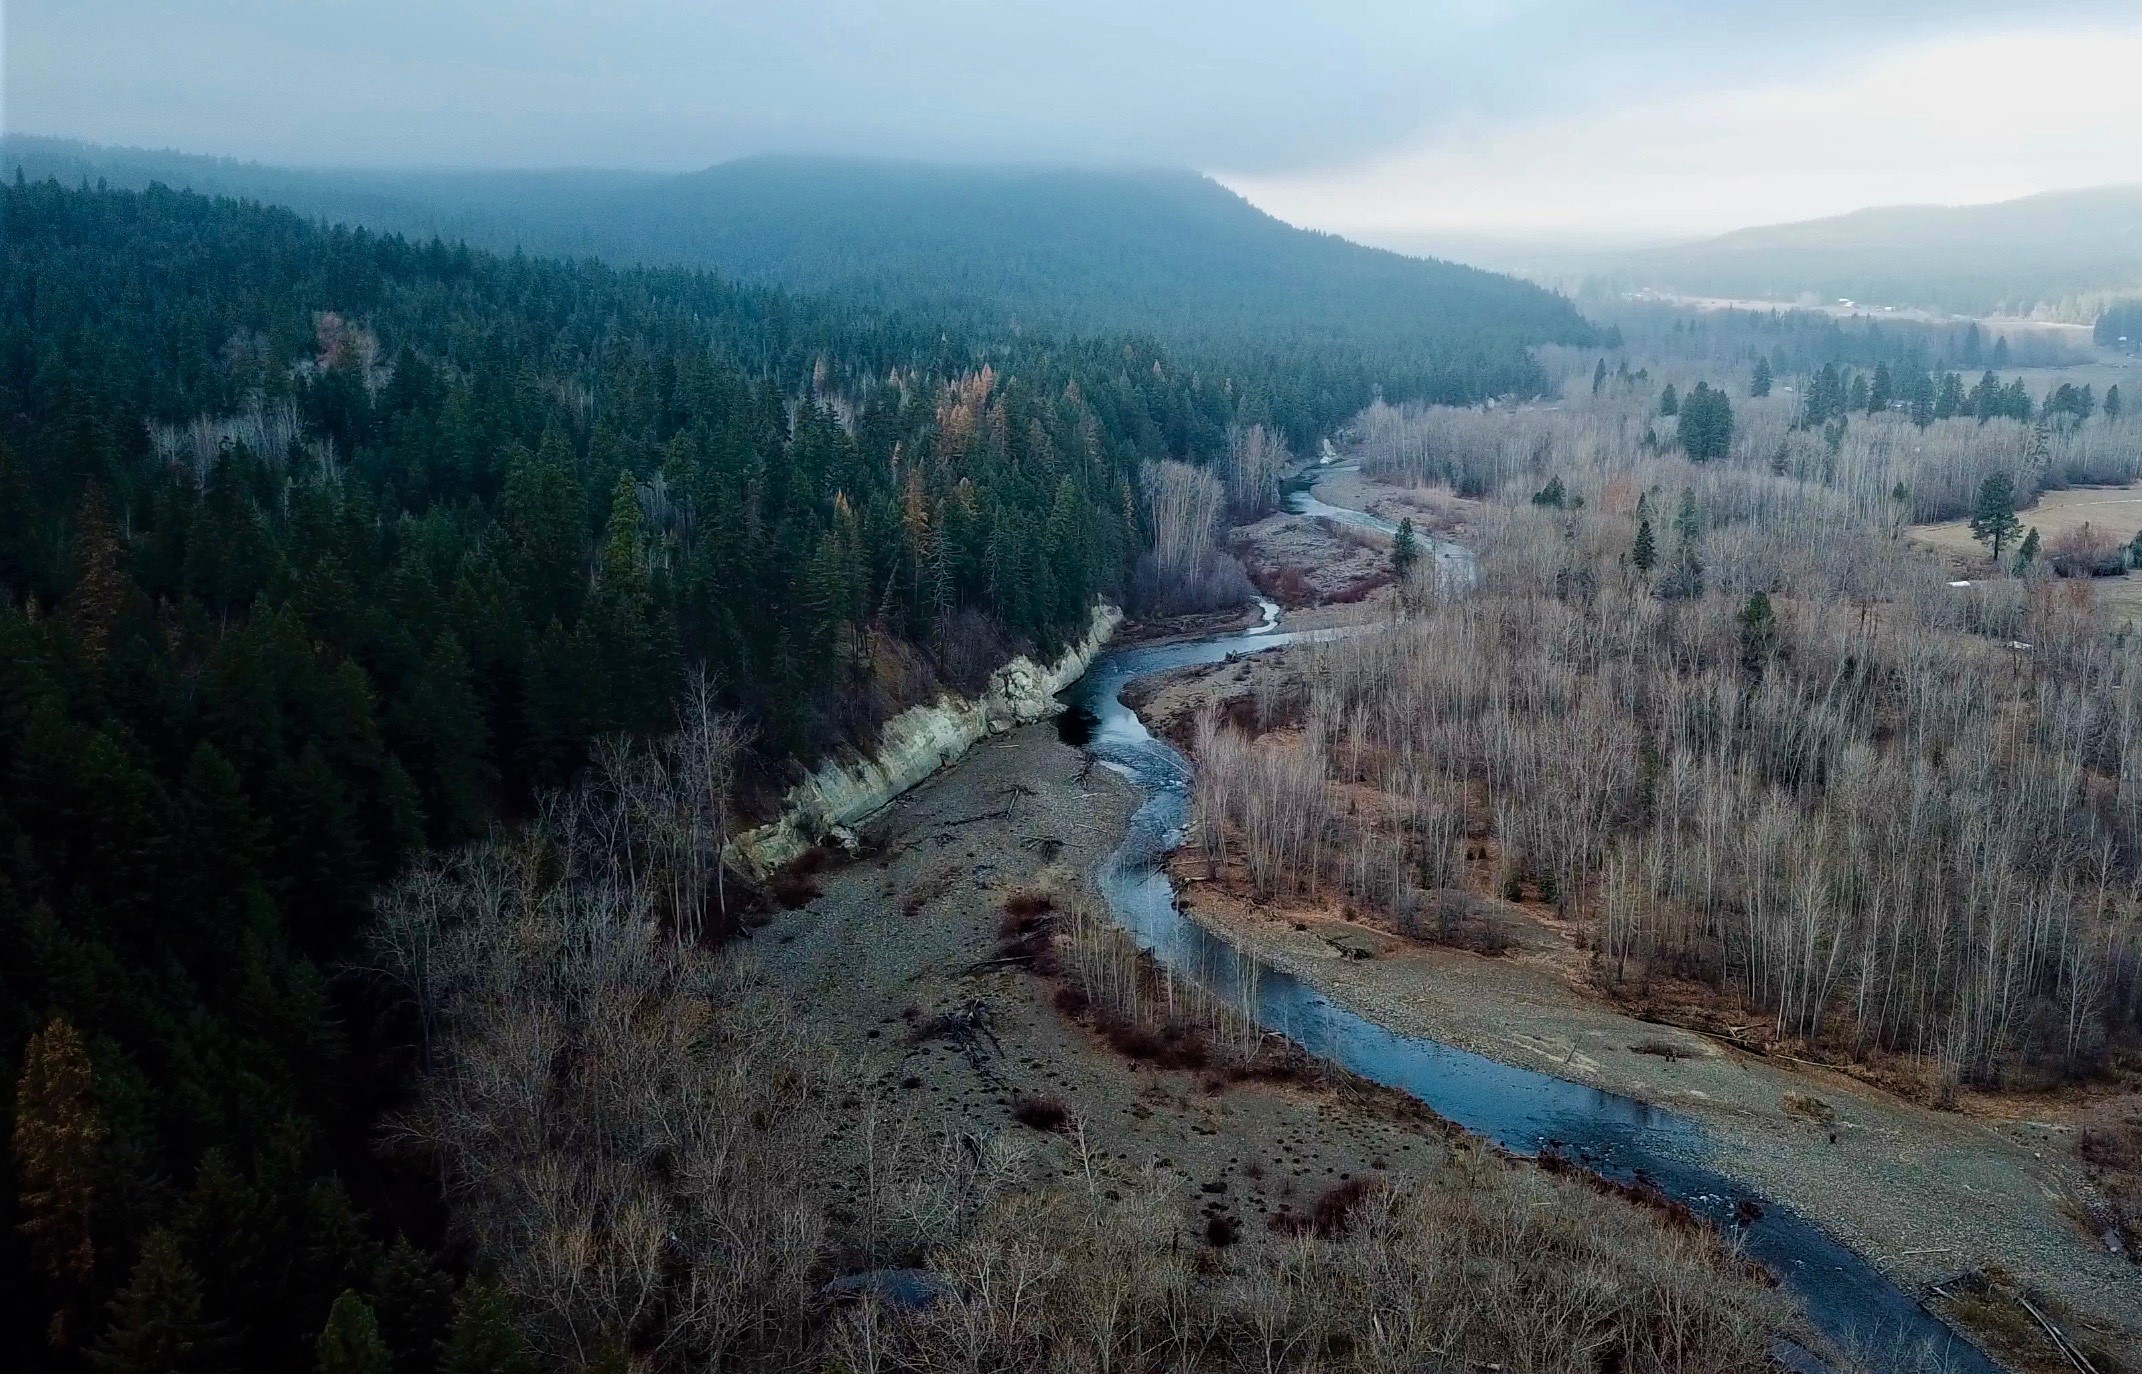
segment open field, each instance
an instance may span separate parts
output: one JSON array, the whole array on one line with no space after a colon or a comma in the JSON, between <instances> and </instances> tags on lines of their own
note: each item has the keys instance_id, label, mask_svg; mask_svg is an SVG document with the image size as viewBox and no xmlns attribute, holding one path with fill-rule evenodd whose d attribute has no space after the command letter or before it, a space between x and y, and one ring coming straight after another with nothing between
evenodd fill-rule
<instances>
[{"instance_id":1,"label":"open field","mask_svg":"<svg viewBox=\"0 0 2142 1374\"><path fill-rule=\"evenodd\" d=\"M2036 528L2046 548L2086 527L2101 540L2123 545L2142 533L2142 481L2125 487L2079 487L2044 492L2031 506L2017 513L2024 528ZM1977 580L2010 581L2010 577L1994 568L1984 545L1971 535L1968 519L1907 527L1906 536L1914 544L1944 559L1955 571ZM2078 595L2084 587L2108 625L2132 626L2142 622L2142 573L2130 572L2121 575L2074 580L2062 586Z\"/></svg>"}]
</instances>

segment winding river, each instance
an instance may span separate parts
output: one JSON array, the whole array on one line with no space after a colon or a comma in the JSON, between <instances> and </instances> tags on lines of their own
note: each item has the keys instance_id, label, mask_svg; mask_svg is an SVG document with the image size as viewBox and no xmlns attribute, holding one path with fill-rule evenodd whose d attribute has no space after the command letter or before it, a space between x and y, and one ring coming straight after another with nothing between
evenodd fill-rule
<instances>
[{"instance_id":1,"label":"winding river","mask_svg":"<svg viewBox=\"0 0 2142 1374\"><path fill-rule=\"evenodd\" d=\"M1162 862L1183 840L1193 771L1181 753L1151 734L1119 697L1129 682L1148 675L1328 636L1331 632L1285 633L1275 605L1265 601L1263 623L1251 629L1186 642L1125 648L1103 656L1065 692L1064 735L1137 784L1147 794L1096 879L1114 917L1168 969L1207 986L1307 1051L1364 1078L1408 1093L1454 1124L1528 1156L1551 1147L1613 1179L1649 1181L1722 1228L1737 1232L1747 1253L1769 1266L1802 1299L1813 1323L1841 1346L1886 1353L1884 1366L1898 1368L1929 1355L1961 1374L1996 1374L1997 1367L1865 1260L1788 1207L1763 1200L1706 1162L1714 1156L1698 1120L1628 1097L1506 1064L1424 1037L1400 1034L1342 1007L1301 979L1260 961L1182 914ZM1326 505L1299 483L1289 494L1290 509L1390 531L1388 521ZM1464 583L1472 580L1472 554L1458 546L1427 541L1441 564ZM1735 1218L1743 1199L1762 1201L1761 1217L1744 1226ZM1780 1355L1792 1367L1820 1369L1795 1348Z\"/></svg>"}]
</instances>

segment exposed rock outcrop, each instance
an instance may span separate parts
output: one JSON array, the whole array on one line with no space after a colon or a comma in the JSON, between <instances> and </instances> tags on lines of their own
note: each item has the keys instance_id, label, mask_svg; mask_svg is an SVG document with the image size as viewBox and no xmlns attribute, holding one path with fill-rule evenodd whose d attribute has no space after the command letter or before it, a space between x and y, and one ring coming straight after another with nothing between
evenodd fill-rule
<instances>
[{"instance_id":1,"label":"exposed rock outcrop","mask_svg":"<svg viewBox=\"0 0 2142 1374\"><path fill-rule=\"evenodd\" d=\"M787 793L778 817L739 836L729 846L729 860L747 872L760 876L795 859L820 839L849 836L853 826L960 757L988 735L1045 719L1062 710L1054 695L1081 676L1123 620L1122 612L1113 605L1096 605L1085 634L1053 664L1041 666L1023 654L994 671L984 692L976 697L941 696L934 704L909 708L885 724L875 751L865 757L832 760L816 769Z\"/></svg>"}]
</instances>

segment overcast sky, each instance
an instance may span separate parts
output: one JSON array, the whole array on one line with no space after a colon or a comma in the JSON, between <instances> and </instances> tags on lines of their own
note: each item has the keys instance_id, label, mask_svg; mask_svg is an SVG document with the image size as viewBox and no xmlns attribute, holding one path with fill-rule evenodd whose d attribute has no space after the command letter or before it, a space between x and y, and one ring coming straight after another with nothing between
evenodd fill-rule
<instances>
[{"instance_id":1,"label":"overcast sky","mask_svg":"<svg viewBox=\"0 0 2142 1374\"><path fill-rule=\"evenodd\" d=\"M2142 0L1765 0L1077 0L760 0L4 0L6 129L302 164L691 168L762 150L1189 165L1209 171L1293 222L1393 239L1413 230L1689 233L1909 200L1967 202L2142 176Z\"/></svg>"}]
</instances>

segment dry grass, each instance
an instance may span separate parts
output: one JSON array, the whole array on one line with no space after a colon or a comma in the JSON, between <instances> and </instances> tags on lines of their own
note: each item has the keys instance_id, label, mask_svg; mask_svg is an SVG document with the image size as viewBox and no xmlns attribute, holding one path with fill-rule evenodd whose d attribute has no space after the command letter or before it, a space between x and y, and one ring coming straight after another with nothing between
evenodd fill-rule
<instances>
[{"instance_id":1,"label":"dry grass","mask_svg":"<svg viewBox=\"0 0 2142 1374\"><path fill-rule=\"evenodd\" d=\"M1749 1275L1715 1234L1701 1228L1664 1230L1642 1211L1577 1184L1468 1152L1420 1184L1360 1177L1324 1195L1305 1225L1281 1231L1206 1230L1210 1248L1181 1247L1172 1197L1099 1175L1078 1186L1006 1198L970 1236L931 1257L952 1286L948 1300L908 1318L870 1308L849 1315L834 1344L843 1368L880 1370L1366 1371L1497 1368L1519 1374L1593 1374L1605 1370L1714 1374L1762 1368L1770 1332L1787 1319L1784 1304Z\"/></svg>"},{"instance_id":2,"label":"dry grass","mask_svg":"<svg viewBox=\"0 0 2142 1374\"><path fill-rule=\"evenodd\" d=\"M2017 513L2024 526L2038 528L2043 543L2050 544L2085 525L2124 544L2142 530L2142 481L2123 487L2082 487L2043 492L2031 506ZM1970 534L1968 519L1945 522L1910 526L1906 534L1914 541L1932 549L1971 560L1984 560L1986 548Z\"/></svg>"},{"instance_id":3,"label":"dry grass","mask_svg":"<svg viewBox=\"0 0 2142 1374\"><path fill-rule=\"evenodd\" d=\"M1788 1091L1781 1096L1780 1107L1789 1116L1819 1124L1829 1124L1835 1121L1836 1114L1833 1106L1825 1100L1815 1096L1795 1091Z\"/></svg>"},{"instance_id":4,"label":"dry grass","mask_svg":"<svg viewBox=\"0 0 2142 1374\"><path fill-rule=\"evenodd\" d=\"M2067 1345L2098 1374L2137 1374L2136 1367L2106 1345L2086 1319L2051 1295L2022 1283L1997 1266L1967 1274L1937 1290L1940 1309L2004 1366L2028 1374L2072 1374L2083 1367L2062 1346ZM2046 1329L2049 1323L2059 1333L2058 1339Z\"/></svg>"},{"instance_id":5,"label":"dry grass","mask_svg":"<svg viewBox=\"0 0 2142 1374\"><path fill-rule=\"evenodd\" d=\"M1147 1174L1109 1163L1062 1102L1029 1097L1014 1108L1024 1126L1069 1137L1074 1183L1022 1185L1032 1137L922 1137L884 1119L738 959L674 937L660 919L663 883L635 866L630 821L595 787L555 800L534 828L431 861L384 896L374 952L425 1026L426 1071L402 1140L433 1153L463 1246L509 1291L544 1372L616 1367L945 1371L1363 1371L1496 1367L1533 1374L1719 1374L1758 1367L1771 1332L1792 1322L1790 1311L1706 1228L1668 1228L1626 1201L1467 1148L1424 1181L1357 1179L1319 1199L1298 1236L1193 1213ZM1259 1074L1290 1063L1228 1007L1170 979L1113 927L1043 889L1005 901L1004 936L1020 948L1047 931L1065 984L1095 1021L1216 1069ZM921 1310L825 1303L828 1277L890 1265L927 1266L943 1294ZM975 1009L931 1025L909 1007L916 1034L988 1031ZM829 1157L821 1142L851 1126L861 1160Z\"/></svg>"},{"instance_id":6,"label":"dry grass","mask_svg":"<svg viewBox=\"0 0 2142 1374\"><path fill-rule=\"evenodd\" d=\"M2130 1257L2142 1263L2142 1108L2131 1108L2123 1113L2109 1116L2076 1132L2073 1149L2088 1171L2096 1196L2084 1209L2083 1220L2092 1236L2102 1241L2110 1234Z\"/></svg>"}]
</instances>

